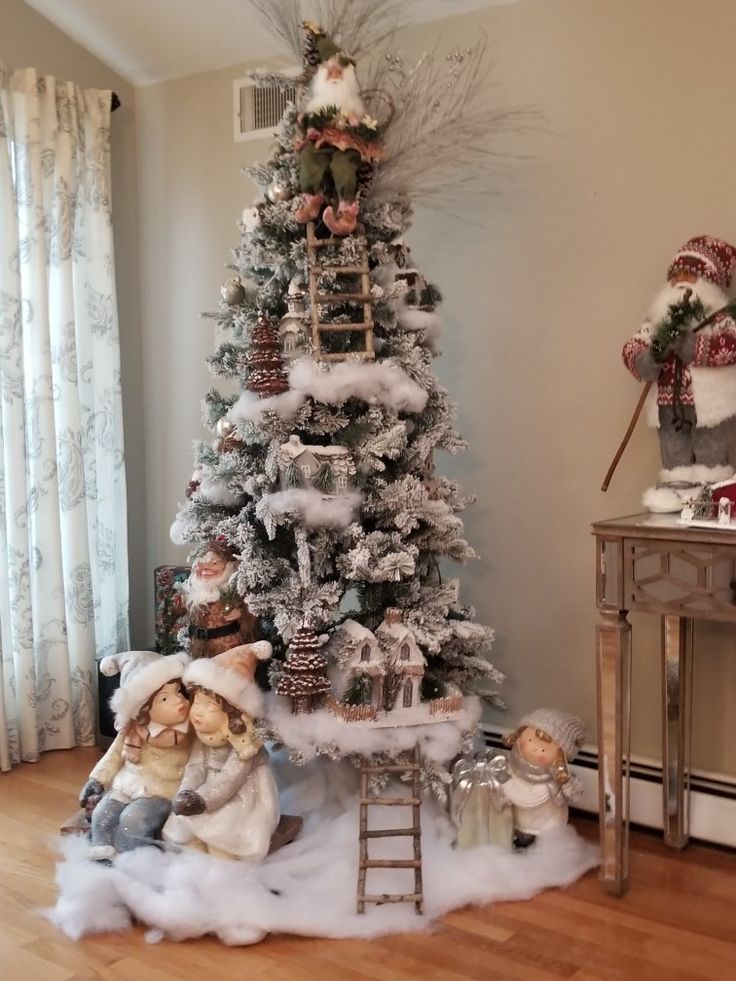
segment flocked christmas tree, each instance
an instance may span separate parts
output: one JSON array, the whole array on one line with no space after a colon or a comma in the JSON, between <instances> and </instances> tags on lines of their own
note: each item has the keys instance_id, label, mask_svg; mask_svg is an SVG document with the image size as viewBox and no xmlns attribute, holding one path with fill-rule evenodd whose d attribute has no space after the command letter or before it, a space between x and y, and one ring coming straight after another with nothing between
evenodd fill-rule
<instances>
[{"instance_id":1,"label":"flocked christmas tree","mask_svg":"<svg viewBox=\"0 0 736 981\"><path fill-rule=\"evenodd\" d=\"M326 691L323 673L300 675L294 646L284 667L285 652L302 627L334 638L326 647L332 668L346 661L335 648L339 625L349 622L375 632L389 607L397 610L416 644L412 674L423 672L420 690L441 697L456 692L494 699L500 676L485 657L493 635L459 599L457 580L443 577L443 563L474 559L459 516L468 502L456 482L436 474L435 453L461 451L465 444L453 427L454 404L431 370L437 351L440 292L415 269L406 240L414 201L430 202L489 159L488 136L507 130L513 114L478 110L476 100L483 87L484 48L426 56L409 70L399 55L374 55L393 25L387 17L399 4L361 0L343 6L342 16L320 26L300 23L298 4L264 0L254 4L303 60L296 105L288 103L269 161L249 172L264 191L244 214L233 267L246 289L225 290L217 321L226 338L209 359L213 373L240 384L240 398L211 391L205 399L205 423L224 439L197 445L195 472L208 493L195 493L182 505L171 534L175 541L199 548L222 535L239 557L234 586L275 647L269 683L281 693L320 696ZM257 85L289 91L294 77L263 72L255 76ZM353 58L371 55L364 85L359 87ZM308 293L308 310L295 321L293 297ZM408 712L412 697L408 684L396 704ZM275 342L280 333L287 357L282 361ZM334 695L352 688L343 678Z\"/></svg>"}]
</instances>

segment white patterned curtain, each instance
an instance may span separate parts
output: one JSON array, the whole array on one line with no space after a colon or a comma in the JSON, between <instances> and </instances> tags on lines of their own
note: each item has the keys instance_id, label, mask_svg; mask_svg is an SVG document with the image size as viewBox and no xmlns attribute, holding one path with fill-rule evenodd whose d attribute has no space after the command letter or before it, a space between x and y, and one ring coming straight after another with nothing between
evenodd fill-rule
<instances>
[{"instance_id":1,"label":"white patterned curtain","mask_svg":"<svg viewBox=\"0 0 736 981\"><path fill-rule=\"evenodd\" d=\"M90 90L26 69L14 71L0 67L0 769L7 770L18 761L35 761L42 751L94 743L96 728L96 658L128 648L128 566L119 343L115 293L109 171L110 92Z\"/></svg>"}]
</instances>

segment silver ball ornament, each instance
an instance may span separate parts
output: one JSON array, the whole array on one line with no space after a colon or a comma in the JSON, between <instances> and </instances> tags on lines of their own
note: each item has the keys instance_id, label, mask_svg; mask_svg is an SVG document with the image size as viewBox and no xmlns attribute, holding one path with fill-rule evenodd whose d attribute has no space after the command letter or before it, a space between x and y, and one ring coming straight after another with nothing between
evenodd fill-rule
<instances>
[{"instance_id":1,"label":"silver ball ornament","mask_svg":"<svg viewBox=\"0 0 736 981\"><path fill-rule=\"evenodd\" d=\"M235 433L236 429L235 425L226 415L217 420L216 429L218 436L222 439L227 439Z\"/></svg>"},{"instance_id":2,"label":"silver ball ornament","mask_svg":"<svg viewBox=\"0 0 736 981\"><path fill-rule=\"evenodd\" d=\"M279 178L274 178L268 186L265 194L272 203L278 203L288 201L293 197L293 193L289 185L283 182Z\"/></svg>"},{"instance_id":3,"label":"silver ball ornament","mask_svg":"<svg viewBox=\"0 0 736 981\"><path fill-rule=\"evenodd\" d=\"M222 285L221 290L222 299L229 305L234 305L242 303L245 297L245 289L239 276L235 276Z\"/></svg>"}]
</instances>

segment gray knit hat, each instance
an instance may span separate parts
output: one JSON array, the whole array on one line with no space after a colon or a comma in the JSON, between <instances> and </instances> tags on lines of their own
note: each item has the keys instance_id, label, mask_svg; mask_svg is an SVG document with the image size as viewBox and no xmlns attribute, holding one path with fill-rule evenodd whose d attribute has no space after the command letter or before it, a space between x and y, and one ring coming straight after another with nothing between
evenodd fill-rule
<instances>
[{"instance_id":1,"label":"gray knit hat","mask_svg":"<svg viewBox=\"0 0 736 981\"><path fill-rule=\"evenodd\" d=\"M519 723L519 727L530 727L541 730L559 745L565 756L566 760L570 762L576 757L585 736L584 723L577 717L554 708L540 708L523 717Z\"/></svg>"}]
</instances>

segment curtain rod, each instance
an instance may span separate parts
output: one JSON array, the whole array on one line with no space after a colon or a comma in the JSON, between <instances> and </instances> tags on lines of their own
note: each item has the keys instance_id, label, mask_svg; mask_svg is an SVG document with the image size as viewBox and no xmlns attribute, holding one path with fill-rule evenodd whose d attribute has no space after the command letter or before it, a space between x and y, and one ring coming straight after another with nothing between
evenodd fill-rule
<instances>
[{"instance_id":1,"label":"curtain rod","mask_svg":"<svg viewBox=\"0 0 736 981\"><path fill-rule=\"evenodd\" d=\"M112 92L111 101L111 111L115 111L116 109L120 108L122 104L118 96L115 92Z\"/></svg>"}]
</instances>

